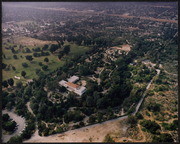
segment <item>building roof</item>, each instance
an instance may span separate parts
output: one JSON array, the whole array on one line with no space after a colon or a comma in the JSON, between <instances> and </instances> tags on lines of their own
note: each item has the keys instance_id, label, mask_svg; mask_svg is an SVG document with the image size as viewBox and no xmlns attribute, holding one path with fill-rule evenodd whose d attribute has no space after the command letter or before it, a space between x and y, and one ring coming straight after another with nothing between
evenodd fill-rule
<instances>
[{"instance_id":1,"label":"building roof","mask_svg":"<svg viewBox=\"0 0 180 144\"><path fill-rule=\"evenodd\" d=\"M74 88L78 88L79 86L79 85L69 82L65 83L70 87Z\"/></svg>"},{"instance_id":2,"label":"building roof","mask_svg":"<svg viewBox=\"0 0 180 144\"><path fill-rule=\"evenodd\" d=\"M66 84L66 81L62 80L58 83L63 86Z\"/></svg>"},{"instance_id":3,"label":"building roof","mask_svg":"<svg viewBox=\"0 0 180 144\"><path fill-rule=\"evenodd\" d=\"M69 78L68 81L69 82L73 83L74 82L78 80L80 78L76 76L73 76Z\"/></svg>"}]
</instances>

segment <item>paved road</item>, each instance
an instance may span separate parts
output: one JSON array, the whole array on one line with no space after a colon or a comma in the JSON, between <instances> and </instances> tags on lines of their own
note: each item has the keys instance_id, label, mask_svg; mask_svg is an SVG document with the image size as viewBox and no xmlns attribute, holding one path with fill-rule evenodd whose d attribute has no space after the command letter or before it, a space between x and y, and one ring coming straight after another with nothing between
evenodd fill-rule
<instances>
[{"instance_id":1,"label":"paved road","mask_svg":"<svg viewBox=\"0 0 180 144\"><path fill-rule=\"evenodd\" d=\"M20 134L20 131L21 133L24 129L26 125L25 123L25 119L20 116L19 116L13 112L12 111L4 110L3 109L2 114L8 114L10 117L12 119L16 122L18 126L17 129L13 134L9 135L2 134L2 141L5 142L6 142L12 137Z\"/></svg>"}]
</instances>

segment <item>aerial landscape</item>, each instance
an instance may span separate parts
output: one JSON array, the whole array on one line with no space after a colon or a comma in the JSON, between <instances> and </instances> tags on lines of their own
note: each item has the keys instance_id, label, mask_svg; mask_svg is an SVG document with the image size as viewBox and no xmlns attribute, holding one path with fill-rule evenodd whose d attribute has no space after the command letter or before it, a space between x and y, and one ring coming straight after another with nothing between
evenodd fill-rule
<instances>
[{"instance_id":1,"label":"aerial landscape","mask_svg":"<svg viewBox=\"0 0 180 144\"><path fill-rule=\"evenodd\" d=\"M14 143L83 142L178 142L178 2L2 2L2 63L1 67L2 71L2 134L1 141L4 143Z\"/></svg>"}]
</instances>

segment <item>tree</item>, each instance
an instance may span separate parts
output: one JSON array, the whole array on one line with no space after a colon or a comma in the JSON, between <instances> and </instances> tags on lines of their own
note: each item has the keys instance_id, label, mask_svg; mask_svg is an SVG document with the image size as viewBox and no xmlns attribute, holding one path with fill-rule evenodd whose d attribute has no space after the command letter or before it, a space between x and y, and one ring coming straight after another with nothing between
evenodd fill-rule
<instances>
[{"instance_id":1,"label":"tree","mask_svg":"<svg viewBox=\"0 0 180 144\"><path fill-rule=\"evenodd\" d=\"M38 53L37 52L33 53L33 56L36 57L40 57L41 55L41 53Z\"/></svg>"},{"instance_id":2,"label":"tree","mask_svg":"<svg viewBox=\"0 0 180 144\"><path fill-rule=\"evenodd\" d=\"M4 87L8 87L8 82L6 80L2 82L2 84Z\"/></svg>"},{"instance_id":3,"label":"tree","mask_svg":"<svg viewBox=\"0 0 180 144\"><path fill-rule=\"evenodd\" d=\"M96 120L94 116L92 114L89 118L88 122L91 124L95 122Z\"/></svg>"},{"instance_id":4,"label":"tree","mask_svg":"<svg viewBox=\"0 0 180 144\"><path fill-rule=\"evenodd\" d=\"M15 137L11 137L9 141L6 143L22 143L22 137L20 136L13 136Z\"/></svg>"},{"instance_id":5,"label":"tree","mask_svg":"<svg viewBox=\"0 0 180 144\"><path fill-rule=\"evenodd\" d=\"M31 62L33 59L34 58L30 55L27 55L26 58L28 60Z\"/></svg>"},{"instance_id":6,"label":"tree","mask_svg":"<svg viewBox=\"0 0 180 144\"><path fill-rule=\"evenodd\" d=\"M39 62L39 66L43 66L43 63L41 62Z\"/></svg>"},{"instance_id":7,"label":"tree","mask_svg":"<svg viewBox=\"0 0 180 144\"><path fill-rule=\"evenodd\" d=\"M47 65L43 65L42 68L45 72L46 71L48 70L48 66Z\"/></svg>"},{"instance_id":8,"label":"tree","mask_svg":"<svg viewBox=\"0 0 180 144\"><path fill-rule=\"evenodd\" d=\"M26 53L31 53L31 50L28 48L26 48Z\"/></svg>"},{"instance_id":9,"label":"tree","mask_svg":"<svg viewBox=\"0 0 180 144\"><path fill-rule=\"evenodd\" d=\"M55 91L58 85L53 84L56 82L52 81L49 81L51 82L47 82L47 86L50 91Z\"/></svg>"},{"instance_id":10,"label":"tree","mask_svg":"<svg viewBox=\"0 0 180 144\"><path fill-rule=\"evenodd\" d=\"M15 72L16 68L13 66L12 67L12 68Z\"/></svg>"},{"instance_id":11,"label":"tree","mask_svg":"<svg viewBox=\"0 0 180 144\"><path fill-rule=\"evenodd\" d=\"M115 142L109 134L108 133L105 137L104 142L110 143L114 143Z\"/></svg>"},{"instance_id":12,"label":"tree","mask_svg":"<svg viewBox=\"0 0 180 144\"><path fill-rule=\"evenodd\" d=\"M8 84L11 86L15 85L14 84L14 80L11 78L9 79L8 80Z\"/></svg>"},{"instance_id":13,"label":"tree","mask_svg":"<svg viewBox=\"0 0 180 144\"><path fill-rule=\"evenodd\" d=\"M143 118L142 114L138 112L136 115L136 118L139 119L143 119Z\"/></svg>"},{"instance_id":14,"label":"tree","mask_svg":"<svg viewBox=\"0 0 180 144\"><path fill-rule=\"evenodd\" d=\"M67 91L65 87L61 86L59 87L59 91L63 93Z\"/></svg>"},{"instance_id":15,"label":"tree","mask_svg":"<svg viewBox=\"0 0 180 144\"><path fill-rule=\"evenodd\" d=\"M15 59L18 59L17 55L13 55L14 60Z\"/></svg>"},{"instance_id":16,"label":"tree","mask_svg":"<svg viewBox=\"0 0 180 144\"><path fill-rule=\"evenodd\" d=\"M7 121L2 124L2 128L7 131L13 132L14 131L16 126L16 122L14 121Z\"/></svg>"},{"instance_id":17,"label":"tree","mask_svg":"<svg viewBox=\"0 0 180 144\"><path fill-rule=\"evenodd\" d=\"M42 71L40 69L36 69L35 71L37 75Z\"/></svg>"},{"instance_id":18,"label":"tree","mask_svg":"<svg viewBox=\"0 0 180 144\"><path fill-rule=\"evenodd\" d=\"M25 68L29 67L28 66L28 64L24 62L23 64L22 62L22 66Z\"/></svg>"},{"instance_id":19,"label":"tree","mask_svg":"<svg viewBox=\"0 0 180 144\"><path fill-rule=\"evenodd\" d=\"M14 55L16 52L14 48L11 49L11 50Z\"/></svg>"},{"instance_id":20,"label":"tree","mask_svg":"<svg viewBox=\"0 0 180 144\"><path fill-rule=\"evenodd\" d=\"M58 49L58 45L52 44L50 48L50 52L53 53Z\"/></svg>"},{"instance_id":21,"label":"tree","mask_svg":"<svg viewBox=\"0 0 180 144\"><path fill-rule=\"evenodd\" d=\"M2 64L2 69L5 69L7 66L7 64L3 63Z\"/></svg>"},{"instance_id":22,"label":"tree","mask_svg":"<svg viewBox=\"0 0 180 144\"><path fill-rule=\"evenodd\" d=\"M174 142L174 141L171 135L167 133L163 133L161 134L159 135L161 136L154 136L152 142Z\"/></svg>"},{"instance_id":23,"label":"tree","mask_svg":"<svg viewBox=\"0 0 180 144\"><path fill-rule=\"evenodd\" d=\"M92 73L90 67L86 66L82 65L84 66L80 66L79 69L79 73L84 76L86 76Z\"/></svg>"},{"instance_id":24,"label":"tree","mask_svg":"<svg viewBox=\"0 0 180 144\"><path fill-rule=\"evenodd\" d=\"M93 106L94 102L92 97L91 96L87 96L86 101L87 106L89 106L89 107Z\"/></svg>"},{"instance_id":25,"label":"tree","mask_svg":"<svg viewBox=\"0 0 180 144\"><path fill-rule=\"evenodd\" d=\"M9 120L10 118L8 114L3 114L2 119L3 122L5 122Z\"/></svg>"},{"instance_id":26,"label":"tree","mask_svg":"<svg viewBox=\"0 0 180 144\"><path fill-rule=\"evenodd\" d=\"M44 62L49 62L49 60L50 59L46 58L45 57Z\"/></svg>"},{"instance_id":27,"label":"tree","mask_svg":"<svg viewBox=\"0 0 180 144\"><path fill-rule=\"evenodd\" d=\"M140 122L141 125L147 129L147 131L153 134L157 134L157 130L161 129L162 128L158 125L160 124L158 124L154 121L148 120L144 120Z\"/></svg>"},{"instance_id":28,"label":"tree","mask_svg":"<svg viewBox=\"0 0 180 144\"><path fill-rule=\"evenodd\" d=\"M24 78L26 76L26 72L24 71L22 71L21 74Z\"/></svg>"},{"instance_id":29,"label":"tree","mask_svg":"<svg viewBox=\"0 0 180 144\"><path fill-rule=\"evenodd\" d=\"M97 105L96 103L98 109L99 107L101 109L102 107L102 109L107 107L107 98L105 97L103 97L97 100Z\"/></svg>"},{"instance_id":30,"label":"tree","mask_svg":"<svg viewBox=\"0 0 180 144\"><path fill-rule=\"evenodd\" d=\"M103 121L103 114L99 112L97 114L97 119L98 123Z\"/></svg>"},{"instance_id":31,"label":"tree","mask_svg":"<svg viewBox=\"0 0 180 144\"><path fill-rule=\"evenodd\" d=\"M17 82L16 85L17 88L21 88L23 86L22 82Z\"/></svg>"},{"instance_id":32,"label":"tree","mask_svg":"<svg viewBox=\"0 0 180 144\"><path fill-rule=\"evenodd\" d=\"M43 51L44 49L44 51L48 49L49 46L46 44L45 44L42 49Z\"/></svg>"},{"instance_id":33,"label":"tree","mask_svg":"<svg viewBox=\"0 0 180 144\"><path fill-rule=\"evenodd\" d=\"M70 52L70 45L66 45L63 50L64 53L67 54Z\"/></svg>"},{"instance_id":34,"label":"tree","mask_svg":"<svg viewBox=\"0 0 180 144\"><path fill-rule=\"evenodd\" d=\"M148 104L147 107L148 110L154 112L159 112L160 110L161 105L157 103L152 103L152 102Z\"/></svg>"},{"instance_id":35,"label":"tree","mask_svg":"<svg viewBox=\"0 0 180 144\"><path fill-rule=\"evenodd\" d=\"M132 126L130 127L134 127L137 123L137 118L134 116L130 115L131 116L128 116L127 122Z\"/></svg>"},{"instance_id":36,"label":"tree","mask_svg":"<svg viewBox=\"0 0 180 144\"><path fill-rule=\"evenodd\" d=\"M63 56L64 54L62 52L58 54L58 59L60 60Z\"/></svg>"}]
</instances>

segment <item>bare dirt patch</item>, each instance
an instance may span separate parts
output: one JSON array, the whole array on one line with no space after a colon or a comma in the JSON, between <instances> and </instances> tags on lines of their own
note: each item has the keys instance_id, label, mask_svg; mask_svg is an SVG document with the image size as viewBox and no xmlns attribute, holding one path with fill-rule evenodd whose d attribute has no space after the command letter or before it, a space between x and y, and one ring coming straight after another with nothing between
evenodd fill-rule
<instances>
[{"instance_id":1,"label":"bare dirt patch","mask_svg":"<svg viewBox=\"0 0 180 144\"><path fill-rule=\"evenodd\" d=\"M131 46L127 44L128 45L122 45L122 49L121 50L128 52L131 50Z\"/></svg>"},{"instance_id":2,"label":"bare dirt patch","mask_svg":"<svg viewBox=\"0 0 180 144\"><path fill-rule=\"evenodd\" d=\"M123 135L126 131L127 127L124 123L124 120L116 120L114 121L110 121L107 123L105 123L94 125L87 127L82 128L68 131L64 133L60 134L57 134L45 137L33 137L25 142L62 142L98 142L102 142L107 134L112 134L116 133L119 136L123 136Z\"/></svg>"},{"instance_id":3,"label":"bare dirt patch","mask_svg":"<svg viewBox=\"0 0 180 144\"><path fill-rule=\"evenodd\" d=\"M131 46L127 44L123 45L122 45L118 47L118 46L111 47L111 48L119 50L124 50L122 51L129 52L131 50Z\"/></svg>"}]
</instances>

